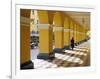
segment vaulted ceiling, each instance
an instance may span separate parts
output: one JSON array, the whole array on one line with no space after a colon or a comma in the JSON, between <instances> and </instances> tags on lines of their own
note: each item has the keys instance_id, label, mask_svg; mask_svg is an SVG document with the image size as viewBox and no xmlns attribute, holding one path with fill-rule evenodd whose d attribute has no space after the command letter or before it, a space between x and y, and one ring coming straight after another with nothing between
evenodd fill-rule
<instances>
[{"instance_id":1,"label":"vaulted ceiling","mask_svg":"<svg viewBox=\"0 0 100 79\"><path fill-rule=\"evenodd\" d=\"M77 22L81 25L85 27L87 27L87 29L90 29L90 13L88 12L76 12L72 11L74 12L70 11L71 12L67 11L69 12L64 12Z\"/></svg>"}]
</instances>

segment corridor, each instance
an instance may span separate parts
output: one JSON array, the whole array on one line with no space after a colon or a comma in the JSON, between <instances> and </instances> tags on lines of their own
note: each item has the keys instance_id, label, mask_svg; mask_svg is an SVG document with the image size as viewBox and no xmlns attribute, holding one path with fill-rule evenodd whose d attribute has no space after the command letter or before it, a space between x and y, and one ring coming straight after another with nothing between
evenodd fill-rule
<instances>
[{"instance_id":1,"label":"corridor","mask_svg":"<svg viewBox=\"0 0 100 79\"><path fill-rule=\"evenodd\" d=\"M90 49L91 46L90 41L91 39L90 34L91 30L90 29L90 13L88 12L69 11L62 11L46 10L42 10L24 9L20 9L20 69L37 69L56 68L60 68L77 67L81 67L90 66L91 62L90 57L91 54Z\"/></svg>"}]
</instances>

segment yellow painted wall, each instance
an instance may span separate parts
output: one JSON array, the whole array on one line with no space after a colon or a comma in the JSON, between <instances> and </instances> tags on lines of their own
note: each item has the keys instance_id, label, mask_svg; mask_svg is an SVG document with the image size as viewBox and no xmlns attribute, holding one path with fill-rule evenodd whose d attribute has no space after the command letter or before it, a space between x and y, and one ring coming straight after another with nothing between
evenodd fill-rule
<instances>
[{"instance_id":1,"label":"yellow painted wall","mask_svg":"<svg viewBox=\"0 0 100 79\"><path fill-rule=\"evenodd\" d=\"M49 40L50 38L49 43L49 51L52 52L53 48L53 27L54 26L50 25L49 30Z\"/></svg>"},{"instance_id":2,"label":"yellow painted wall","mask_svg":"<svg viewBox=\"0 0 100 79\"><path fill-rule=\"evenodd\" d=\"M61 31L56 32L54 33L55 37L55 47L58 48L63 48L63 32Z\"/></svg>"},{"instance_id":3,"label":"yellow painted wall","mask_svg":"<svg viewBox=\"0 0 100 79\"><path fill-rule=\"evenodd\" d=\"M69 30L68 32L64 32L64 45L69 45L70 44L70 40L69 35L70 37L69 33L70 34ZM70 27L69 23L69 19L70 18L66 17L64 23L64 29L69 29L69 25Z\"/></svg>"},{"instance_id":4,"label":"yellow painted wall","mask_svg":"<svg viewBox=\"0 0 100 79\"><path fill-rule=\"evenodd\" d=\"M37 11L39 19L39 20L41 24L47 24L49 21L48 15L48 11L43 10L39 10Z\"/></svg>"},{"instance_id":5,"label":"yellow painted wall","mask_svg":"<svg viewBox=\"0 0 100 79\"><path fill-rule=\"evenodd\" d=\"M21 57L20 55L21 62L20 60L21 64L22 64L30 60L30 23L26 23L26 24L21 21L20 24L21 25L20 28L20 53ZM21 15L20 13L21 17L23 17L30 18L30 10L25 9L21 9L20 11Z\"/></svg>"},{"instance_id":6,"label":"yellow painted wall","mask_svg":"<svg viewBox=\"0 0 100 79\"><path fill-rule=\"evenodd\" d=\"M84 27L82 27L82 40L84 40Z\"/></svg>"},{"instance_id":7,"label":"yellow painted wall","mask_svg":"<svg viewBox=\"0 0 100 79\"><path fill-rule=\"evenodd\" d=\"M46 29L41 29L39 32L40 36L39 40L40 44L40 51L43 53L49 53L50 52L49 47L50 49L50 41L49 32L49 28L48 30Z\"/></svg>"},{"instance_id":8,"label":"yellow painted wall","mask_svg":"<svg viewBox=\"0 0 100 79\"><path fill-rule=\"evenodd\" d=\"M62 27L62 20L63 22L60 12L56 12L54 15L53 22L54 20L54 25L57 27Z\"/></svg>"},{"instance_id":9,"label":"yellow painted wall","mask_svg":"<svg viewBox=\"0 0 100 79\"><path fill-rule=\"evenodd\" d=\"M88 36L87 35L88 29L85 28L85 38L86 40Z\"/></svg>"},{"instance_id":10,"label":"yellow painted wall","mask_svg":"<svg viewBox=\"0 0 100 79\"><path fill-rule=\"evenodd\" d=\"M70 40L71 40L73 36L74 38L74 33L73 30L74 32L73 28L74 28L73 24L74 26L73 21L70 21Z\"/></svg>"},{"instance_id":11,"label":"yellow painted wall","mask_svg":"<svg viewBox=\"0 0 100 79\"><path fill-rule=\"evenodd\" d=\"M21 9L20 12L20 16L21 16L25 17L30 18L30 13L31 15L30 11L32 10L28 9Z\"/></svg>"},{"instance_id":12,"label":"yellow painted wall","mask_svg":"<svg viewBox=\"0 0 100 79\"><path fill-rule=\"evenodd\" d=\"M51 25L49 25L44 27L49 27L47 28L49 29L45 28L40 29L42 28L40 28L39 31L39 43L40 41L39 45L40 49L40 53L48 53L48 54L52 52L53 48L53 35L52 30L53 30ZM50 17L49 15L53 15L52 14L52 12L42 10L38 10L40 11L37 11L40 24L50 24L50 21L52 23L50 19L53 19L48 17ZM39 27L43 27L43 26L40 25ZM51 18L52 17L54 16L51 16Z\"/></svg>"},{"instance_id":13,"label":"yellow painted wall","mask_svg":"<svg viewBox=\"0 0 100 79\"><path fill-rule=\"evenodd\" d=\"M81 29L82 31L82 26L79 26L79 30L80 34L79 33L80 41L82 40L82 36Z\"/></svg>"},{"instance_id":14,"label":"yellow painted wall","mask_svg":"<svg viewBox=\"0 0 100 79\"><path fill-rule=\"evenodd\" d=\"M50 25L51 24L53 24L54 15L55 11L48 11L48 16Z\"/></svg>"},{"instance_id":15,"label":"yellow painted wall","mask_svg":"<svg viewBox=\"0 0 100 79\"><path fill-rule=\"evenodd\" d=\"M79 42L79 32L78 34L79 30L79 25L77 25L77 42Z\"/></svg>"},{"instance_id":16,"label":"yellow painted wall","mask_svg":"<svg viewBox=\"0 0 100 79\"><path fill-rule=\"evenodd\" d=\"M25 26L21 26L21 33L20 31L21 35L21 63L24 63L30 60L30 27Z\"/></svg>"},{"instance_id":17,"label":"yellow painted wall","mask_svg":"<svg viewBox=\"0 0 100 79\"><path fill-rule=\"evenodd\" d=\"M69 33L70 32L64 32L64 45L69 45L70 44Z\"/></svg>"},{"instance_id":18,"label":"yellow painted wall","mask_svg":"<svg viewBox=\"0 0 100 79\"><path fill-rule=\"evenodd\" d=\"M74 22L74 40L76 44L77 42L77 31L76 33L77 29L76 31L77 26Z\"/></svg>"},{"instance_id":19,"label":"yellow painted wall","mask_svg":"<svg viewBox=\"0 0 100 79\"><path fill-rule=\"evenodd\" d=\"M55 43L55 48L63 48L63 30L58 30L60 31L54 31L54 35ZM54 16L54 17L53 21L55 26L53 27L63 27L62 23L63 25L63 22L62 17L60 12L56 12Z\"/></svg>"}]
</instances>

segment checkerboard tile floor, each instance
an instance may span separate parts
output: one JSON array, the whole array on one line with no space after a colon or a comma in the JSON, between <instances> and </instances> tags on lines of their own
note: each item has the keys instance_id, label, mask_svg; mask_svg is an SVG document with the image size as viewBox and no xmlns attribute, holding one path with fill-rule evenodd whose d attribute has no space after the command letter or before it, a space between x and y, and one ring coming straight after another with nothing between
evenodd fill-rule
<instances>
[{"instance_id":1,"label":"checkerboard tile floor","mask_svg":"<svg viewBox=\"0 0 100 79\"><path fill-rule=\"evenodd\" d=\"M32 60L34 63L34 68L37 69L53 68L64 67L77 67L84 66L87 58L89 54L89 47L82 46L80 47L75 47L74 50L64 50L65 53L55 53L55 58L52 60L48 60L36 59Z\"/></svg>"}]
</instances>

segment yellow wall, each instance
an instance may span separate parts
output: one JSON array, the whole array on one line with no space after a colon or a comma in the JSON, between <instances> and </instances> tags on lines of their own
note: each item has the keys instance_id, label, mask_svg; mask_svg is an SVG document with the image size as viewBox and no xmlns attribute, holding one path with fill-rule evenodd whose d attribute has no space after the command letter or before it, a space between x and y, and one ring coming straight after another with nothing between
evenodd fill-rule
<instances>
[{"instance_id":1,"label":"yellow wall","mask_svg":"<svg viewBox=\"0 0 100 79\"><path fill-rule=\"evenodd\" d=\"M79 25L77 25L77 42L79 42L79 32L78 34L79 30Z\"/></svg>"},{"instance_id":2,"label":"yellow wall","mask_svg":"<svg viewBox=\"0 0 100 79\"><path fill-rule=\"evenodd\" d=\"M79 41L81 41L81 26L79 24L79 33L80 31L79 36Z\"/></svg>"},{"instance_id":3,"label":"yellow wall","mask_svg":"<svg viewBox=\"0 0 100 79\"><path fill-rule=\"evenodd\" d=\"M54 24L56 27L62 27L62 20L63 22L61 15L61 13L60 12L56 12L54 15L54 20L53 18Z\"/></svg>"},{"instance_id":4,"label":"yellow wall","mask_svg":"<svg viewBox=\"0 0 100 79\"><path fill-rule=\"evenodd\" d=\"M60 12L56 12L54 16L54 20L53 18L54 23L55 27L54 25L55 29L54 34L55 44L55 48L63 48L63 29L62 31L63 27L63 24L62 26L63 22L62 17ZM56 29L60 29L61 30L56 30Z\"/></svg>"},{"instance_id":5,"label":"yellow wall","mask_svg":"<svg viewBox=\"0 0 100 79\"><path fill-rule=\"evenodd\" d=\"M40 44L40 51L45 53L46 51L46 53L49 52L49 29L47 30L48 29L44 30L46 29L40 29L40 33L39 31L40 36L43 36L39 38Z\"/></svg>"},{"instance_id":6,"label":"yellow wall","mask_svg":"<svg viewBox=\"0 0 100 79\"><path fill-rule=\"evenodd\" d=\"M40 10L37 11L40 23L45 24L49 22L48 13L48 11Z\"/></svg>"},{"instance_id":7,"label":"yellow wall","mask_svg":"<svg viewBox=\"0 0 100 79\"><path fill-rule=\"evenodd\" d=\"M77 42L77 26L74 22L74 38L76 44Z\"/></svg>"},{"instance_id":8,"label":"yellow wall","mask_svg":"<svg viewBox=\"0 0 100 79\"><path fill-rule=\"evenodd\" d=\"M53 48L53 27L54 26L50 25L49 30L49 41L50 39L49 44L49 51L52 52Z\"/></svg>"},{"instance_id":9,"label":"yellow wall","mask_svg":"<svg viewBox=\"0 0 100 79\"><path fill-rule=\"evenodd\" d=\"M72 29L74 28L73 24L74 26L73 21L70 20L70 40L71 40L73 36L74 38L74 30Z\"/></svg>"},{"instance_id":10,"label":"yellow wall","mask_svg":"<svg viewBox=\"0 0 100 79\"><path fill-rule=\"evenodd\" d=\"M20 47L20 56L21 54L20 58L21 60L21 64L22 64L30 60L30 22L27 22L26 24L25 19L31 19L30 18L30 10L26 9L21 9L20 11L21 15L20 13L21 18L23 17L24 17L26 18L23 20L21 19L20 22L20 26L21 24L20 29L20 34L21 32L20 37L20 43L21 41L20 45L21 49Z\"/></svg>"},{"instance_id":11,"label":"yellow wall","mask_svg":"<svg viewBox=\"0 0 100 79\"><path fill-rule=\"evenodd\" d=\"M21 28L21 33L20 31L21 35L21 63L24 63L30 60L30 25L29 27L27 26L21 26L20 30Z\"/></svg>"},{"instance_id":12,"label":"yellow wall","mask_svg":"<svg viewBox=\"0 0 100 79\"><path fill-rule=\"evenodd\" d=\"M59 31L54 33L55 35L55 47L58 48L63 48L63 32L62 31Z\"/></svg>"},{"instance_id":13,"label":"yellow wall","mask_svg":"<svg viewBox=\"0 0 100 79\"><path fill-rule=\"evenodd\" d=\"M48 53L48 54L52 52L53 48L52 46L53 46L53 38L52 37L53 37L53 33L52 33L52 26L50 25L51 20L49 19L49 15L51 15L52 13L49 13L48 11L40 10L36 12L38 13L38 18L39 18L40 26L39 27L40 29L39 29L39 41L40 43L39 43L39 47L40 47L40 53ZM46 27L46 28L43 28L41 29L41 27ZM42 24L44 24L44 26ZM47 23L48 25L46 25ZM48 13L49 13L49 14ZM51 16L52 17L52 16ZM51 18L52 19L52 18ZM46 26L45 25L46 25Z\"/></svg>"},{"instance_id":14,"label":"yellow wall","mask_svg":"<svg viewBox=\"0 0 100 79\"><path fill-rule=\"evenodd\" d=\"M69 33L70 34L69 30L66 32L65 30L64 35L64 45L69 45L70 44L70 40L69 35L70 37ZM64 29L69 29L69 25L70 27L69 23L69 19L70 18L66 17L64 23Z\"/></svg>"}]
</instances>

